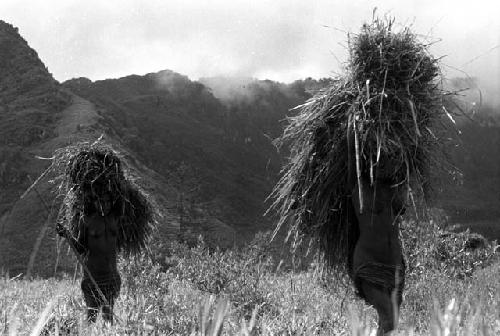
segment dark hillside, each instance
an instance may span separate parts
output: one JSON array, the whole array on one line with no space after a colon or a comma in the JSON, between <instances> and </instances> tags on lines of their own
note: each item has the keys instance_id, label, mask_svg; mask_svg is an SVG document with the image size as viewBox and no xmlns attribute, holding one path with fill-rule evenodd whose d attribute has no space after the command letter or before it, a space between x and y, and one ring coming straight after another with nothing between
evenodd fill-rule
<instances>
[{"instance_id":1,"label":"dark hillside","mask_svg":"<svg viewBox=\"0 0 500 336\"><path fill-rule=\"evenodd\" d=\"M33 274L52 275L56 264L67 270L72 265L54 242L53 217L48 218L43 201L54 211L57 207L49 183L43 179L36 192L32 192L23 199L18 198L36 177L48 166L49 161L36 159L35 155L47 157L57 148L83 140L95 140L101 135L127 158L142 186L156 199L159 210L164 216L156 236L159 241L171 239L180 232L182 238L194 240L201 232L209 242L228 246L251 238L255 232L272 228L271 219L262 216L266 208L264 201L271 189L281 166L281 159L270 140L281 133L280 122L292 107L300 103L308 96L302 85L287 85L265 81L253 81L246 92L251 98L244 101L233 95L222 100L214 96L210 87L171 71L93 82L84 78L68 81L62 86L52 77L38 57L12 26L2 22L0 26L0 189L0 267L16 274L26 272L30 258L35 250Z\"/></svg>"},{"instance_id":2,"label":"dark hillside","mask_svg":"<svg viewBox=\"0 0 500 336\"><path fill-rule=\"evenodd\" d=\"M16 28L0 20L0 165L0 216L6 212L15 198L19 196L20 186L28 184L28 174L36 173L39 167L34 167L29 164L34 161L29 151L35 144L46 140L55 137L55 123L61 117L61 112L69 103L70 99L69 95L60 90L59 85L53 78L35 52L19 34Z\"/></svg>"},{"instance_id":3,"label":"dark hillside","mask_svg":"<svg viewBox=\"0 0 500 336\"><path fill-rule=\"evenodd\" d=\"M270 221L262 216L266 206L264 202L272 187L281 166L281 160L271 140L281 133L280 120L284 119L290 108L302 102L307 93L294 91L288 85L266 81L252 80L242 93L246 99L237 94L230 94L218 100L208 83L193 82L186 77L169 70L142 76L129 76L124 78L92 82L82 78L64 82L65 87L87 99L95 102L110 133L114 134L128 148L150 168L178 184L181 194L177 202L184 229L194 234L202 232L213 238L217 236L231 245L235 237L239 240L249 239L256 231L272 228Z\"/></svg>"},{"instance_id":4,"label":"dark hillside","mask_svg":"<svg viewBox=\"0 0 500 336\"><path fill-rule=\"evenodd\" d=\"M500 118L500 111L496 111L490 107L485 107L470 119L464 120L459 126L461 133L459 137L460 145L455 148L451 154L453 161L462 174L461 182L439 197L443 207L451 217L451 221L470 228L492 239L500 239Z\"/></svg>"},{"instance_id":5,"label":"dark hillside","mask_svg":"<svg viewBox=\"0 0 500 336\"><path fill-rule=\"evenodd\" d=\"M0 257L0 268L5 267L5 263L15 266L25 262L27 254L40 229L40 218L27 218L21 219L12 213L11 209L17 202L21 193L30 185L30 177L37 177L46 163L34 158L34 154L40 154L38 147L41 143L49 141L57 136L56 125L61 118L63 109L69 105L71 99L69 94L64 92L38 57L36 51L29 47L26 41L19 35L18 30L11 25L0 20ZM38 200L29 207L35 211L42 206ZM27 212L20 214L26 216Z\"/></svg>"},{"instance_id":6,"label":"dark hillside","mask_svg":"<svg viewBox=\"0 0 500 336\"><path fill-rule=\"evenodd\" d=\"M0 215L4 213L15 196L9 191L21 184L26 183L29 171L23 170L29 157L25 150L35 143L54 137L54 125L62 110L69 102L69 96L61 91L58 84L38 57L36 51L30 48L27 43L19 34L16 28L0 20L0 163L0 189L4 192L0 193Z\"/></svg>"},{"instance_id":7,"label":"dark hillside","mask_svg":"<svg viewBox=\"0 0 500 336\"><path fill-rule=\"evenodd\" d=\"M50 161L37 159L36 156L50 157L55 149L83 140L94 140L104 133L112 133L105 139L123 154L130 163L139 184L161 204L170 204L167 200L176 199L178 193L176 189L165 182L166 179L150 169L130 153L131 152L112 136L113 130L106 127L104 118L100 116L93 103L78 96L63 88L51 75L36 53L18 33L17 29L0 20L0 270L9 270L11 274L27 273L30 263L33 263L32 275L53 275L58 264L58 269L73 270L73 262L69 259L64 246L57 246L53 229L58 203L54 201L53 186L45 178L38 184L36 189L22 199L19 198L28 187L49 165ZM166 206L158 210L164 215L156 237L170 239L178 232L177 216L173 215ZM46 205L52 215L48 217Z\"/></svg>"}]
</instances>

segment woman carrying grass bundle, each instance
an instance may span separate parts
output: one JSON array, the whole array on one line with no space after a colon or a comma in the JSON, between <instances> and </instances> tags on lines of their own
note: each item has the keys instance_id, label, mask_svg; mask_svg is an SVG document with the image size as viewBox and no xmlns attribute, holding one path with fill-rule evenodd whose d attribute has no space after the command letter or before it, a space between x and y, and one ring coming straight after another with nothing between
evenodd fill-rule
<instances>
[{"instance_id":1,"label":"woman carrying grass bundle","mask_svg":"<svg viewBox=\"0 0 500 336\"><path fill-rule=\"evenodd\" d=\"M103 318L108 321L113 322L113 307L120 290L121 280L117 267L117 251L118 217L112 212L114 204L110 195L104 194L94 200L93 209L85 214L78 226L77 240L60 222L56 226L57 233L68 240L80 255L84 255L84 264L86 269L83 276L81 287L87 307L87 318L89 322L95 322L99 311L102 307Z\"/></svg>"},{"instance_id":2,"label":"woman carrying grass bundle","mask_svg":"<svg viewBox=\"0 0 500 336\"><path fill-rule=\"evenodd\" d=\"M442 169L444 161L437 150L442 144L441 131L445 130L443 116L448 114L444 106L444 92L440 89L438 60L429 55L427 49L407 27L396 31L393 20L376 19L370 24L364 24L360 33L349 39L350 56L345 76L332 81L330 86L321 91L299 108L299 113L292 119L278 143L290 145L290 160L272 194L275 199L273 206L281 215L275 232L285 223L289 223L290 236L300 240L307 235L317 243L328 266L351 276L359 296L376 308L379 316L379 336L388 333L395 328L404 285L405 267L399 233L399 217L405 211L407 195L426 198L429 190L431 165Z\"/></svg>"},{"instance_id":3,"label":"woman carrying grass bundle","mask_svg":"<svg viewBox=\"0 0 500 336\"><path fill-rule=\"evenodd\" d=\"M99 311L102 307L104 320L113 322L113 307L120 290L121 281L117 266L117 257L119 252L138 253L145 248L150 233L153 220L153 211L147 199L131 181L126 179L119 159L115 152L107 147L96 142L92 144L83 143L56 151L53 167L57 170L64 170L57 178L60 182L59 189L64 196L56 229L57 233L66 239L76 254L84 270L81 287L87 307L88 322L95 322ZM69 228L63 224L69 224Z\"/></svg>"}]
</instances>

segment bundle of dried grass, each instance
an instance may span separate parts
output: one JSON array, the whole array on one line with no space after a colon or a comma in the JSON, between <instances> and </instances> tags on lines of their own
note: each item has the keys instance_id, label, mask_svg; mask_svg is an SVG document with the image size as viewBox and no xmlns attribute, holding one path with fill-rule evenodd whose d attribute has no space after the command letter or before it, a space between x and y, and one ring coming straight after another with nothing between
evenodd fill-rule
<instances>
[{"instance_id":1,"label":"bundle of dried grass","mask_svg":"<svg viewBox=\"0 0 500 336\"><path fill-rule=\"evenodd\" d=\"M114 150L99 140L93 143L84 142L59 149L55 151L52 164L50 168L56 175L54 180L57 185L57 193L63 197L58 220L69 228L76 237L80 220L86 215L96 212L103 210L94 204L100 204L103 198L112 203L112 214L118 218L119 228L117 239L118 249L126 255L135 254L146 248L155 220L154 210L146 194L127 175L122 166L122 160Z\"/></svg>"},{"instance_id":2,"label":"bundle of dried grass","mask_svg":"<svg viewBox=\"0 0 500 336\"><path fill-rule=\"evenodd\" d=\"M443 161L439 151L442 132L446 127L442 116L448 114L444 105L444 97L448 94L441 89L438 60L429 54L427 45L421 43L408 27L396 32L393 19L376 19L370 24L365 24L358 35L351 36L349 40L350 57L345 76L334 81L299 108L299 112L292 120L277 143L290 145L290 159L272 194L274 201L272 207L278 211L280 218L275 232L285 223L289 223L289 234L299 240L307 234L317 241L329 265L343 268L347 266L349 250L352 246L351 238L355 231L350 219L353 215L350 197L357 182L359 186L362 180L374 181L382 179L422 195L429 194L430 166L439 166Z\"/></svg>"}]
</instances>

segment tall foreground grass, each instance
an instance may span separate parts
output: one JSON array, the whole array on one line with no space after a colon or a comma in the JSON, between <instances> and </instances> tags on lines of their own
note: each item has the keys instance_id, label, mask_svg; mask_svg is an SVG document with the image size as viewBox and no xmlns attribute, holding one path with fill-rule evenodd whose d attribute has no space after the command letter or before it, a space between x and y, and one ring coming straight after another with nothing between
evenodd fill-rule
<instances>
[{"instance_id":1,"label":"tall foreground grass","mask_svg":"<svg viewBox=\"0 0 500 336\"><path fill-rule=\"evenodd\" d=\"M347 280L338 276L321 274L315 266L300 272L277 270L265 245L257 242L239 251L211 251L204 245L192 248L179 244L173 245L171 256L157 265L146 258L120 263L123 282L121 294L115 308L115 325L107 325L100 318L94 326L85 323L85 310L78 283L69 279L56 279L28 281L4 277L0 279L0 335L183 335L374 335L376 316L375 311L356 298ZM476 269L470 277L451 276L444 266L411 269L408 277L397 335L500 335L500 264L496 261L482 269Z\"/></svg>"}]
</instances>

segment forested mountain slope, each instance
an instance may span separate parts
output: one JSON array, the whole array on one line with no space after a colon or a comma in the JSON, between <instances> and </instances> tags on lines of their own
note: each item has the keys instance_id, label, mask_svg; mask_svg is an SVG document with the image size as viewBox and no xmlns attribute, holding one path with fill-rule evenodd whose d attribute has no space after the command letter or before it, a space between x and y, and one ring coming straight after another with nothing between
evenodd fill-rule
<instances>
[{"instance_id":1,"label":"forested mountain slope","mask_svg":"<svg viewBox=\"0 0 500 336\"><path fill-rule=\"evenodd\" d=\"M55 149L80 141L94 141L104 134L104 140L121 153L138 182L155 201L162 218L155 233L156 242L167 242L175 238L194 242L201 233L209 243L228 247L250 240L257 231L273 229L273 218L262 216L269 205L266 199L275 183L287 155L286 148L279 153L272 141L282 133L287 117L295 113L289 109L305 102L313 91L328 84L328 80L301 80L288 84L248 78L204 78L196 81L170 70L92 82L85 78L72 79L61 84L54 79L36 53L10 24L0 21L0 269L10 270L11 274L25 273L30 260L34 261L33 274L51 275L58 270L71 270L72 261L57 244L53 229L58 203L48 178L42 180L32 192L22 199L21 195L51 162L35 157L50 157ZM446 209L453 221L463 223L495 238L500 238L498 234L500 182L500 130L497 111L481 112L471 121L460 123L461 143L450 154L463 174L462 183L438 190L436 205Z\"/></svg>"}]
</instances>

